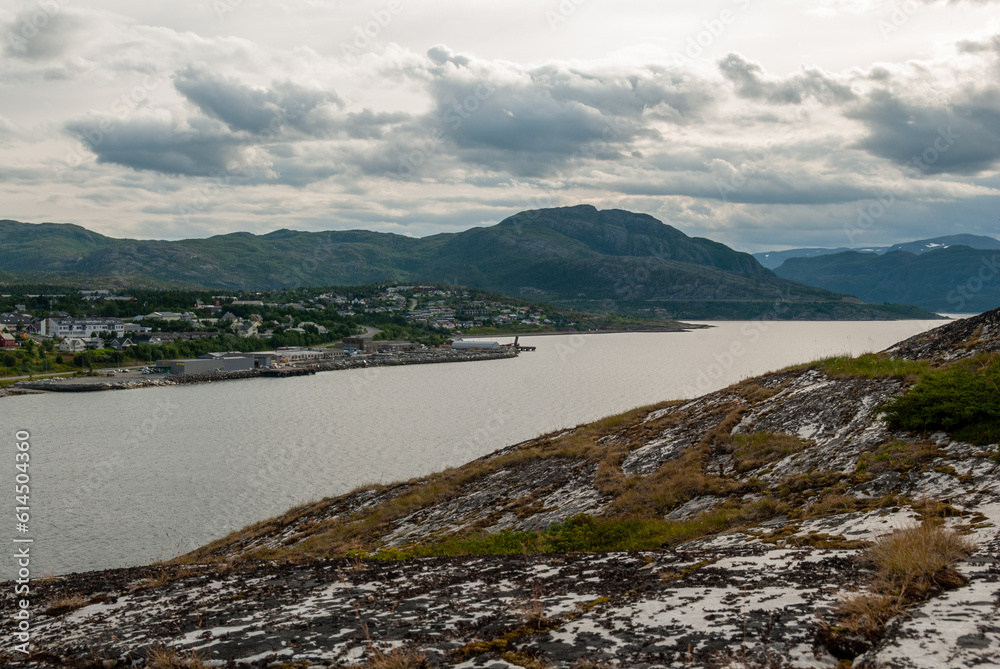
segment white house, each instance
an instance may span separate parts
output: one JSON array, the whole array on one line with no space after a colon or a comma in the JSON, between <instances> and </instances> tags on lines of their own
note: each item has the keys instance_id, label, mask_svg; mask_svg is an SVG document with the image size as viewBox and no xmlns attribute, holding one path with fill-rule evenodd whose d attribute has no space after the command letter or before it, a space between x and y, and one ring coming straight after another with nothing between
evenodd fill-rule
<instances>
[{"instance_id":1,"label":"white house","mask_svg":"<svg viewBox=\"0 0 1000 669\"><path fill-rule=\"evenodd\" d=\"M64 339L59 345L58 348L58 352L69 353L76 353L83 352L87 350L86 342L81 338L72 337Z\"/></svg>"},{"instance_id":2,"label":"white house","mask_svg":"<svg viewBox=\"0 0 1000 669\"><path fill-rule=\"evenodd\" d=\"M60 338L66 338L70 337L81 338L89 337L94 333L108 332L114 337L122 337L124 333L124 322L118 318L45 318L41 324L40 333L45 336Z\"/></svg>"}]
</instances>

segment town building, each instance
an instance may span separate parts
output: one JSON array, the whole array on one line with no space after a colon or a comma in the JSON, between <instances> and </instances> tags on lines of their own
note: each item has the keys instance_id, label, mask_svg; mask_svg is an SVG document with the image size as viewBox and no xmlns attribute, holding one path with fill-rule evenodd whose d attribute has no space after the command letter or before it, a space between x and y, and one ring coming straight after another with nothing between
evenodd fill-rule
<instances>
[{"instance_id":1,"label":"town building","mask_svg":"<svg viewBox=\"0 0 1000 669\"><path fill-rule=\"evenodd\" d=\"M246 371L254 369L254 359L244 354L229 354L220 356L202 357L191 359L183 359L161 360L156 363L156 367L176 375L218 372Z\"/></svg>"},{"instance_id":2,"label":"town building","mask_svg":"<svg viewBox=\"0 0 1000 669\"><path fill-rule=\"evenodd\" d=\"M117 338L124 336L124 324L121 318L54 318L50 317L42 320L40 330L40 335L57 338L78 337L90 337L95 333L108 333Z\"/></svg>"},{"instance_id":3,"label":"town building","mask_svg":"<svg viewBox=\"0 0 1000 669\"><path fill-rule=\"evenodd\" d=\"M376 351L381 353L390 352L394 352L409 351L419 349L420 345L412 342L400 340L385 340L381 341L374 341L373 344Z\"/></svg>"},{"instance_id":4,"label":"town building","mask_svg":"<svg viewBox=\"0 0 1000 669\"><path fill-rule=\"evenodd\" d=\"M497 350L501 348L501 346L497 341L477 340L456 340L451 343L451 348L461 350Z\"/></svg>"},{"instance_id":5,"label":"town building","mask_svg":"<svg viewBox=\"0 0 1000 669\"><path fill-rule=\"evenodd\" d=\"M69 337L62 340L59 344L57 350L62 353L79 353L87 350L87 343L83 338L73 337Z\"/></svg>"},{"instance_id":6,"label":"town building","mask_svg":"<svg viewBox=\"0 0 1000 669\"><path fill-rule=\"evenodd\" d=\"M17 332L19 331L31 334L38 332L40 323L39 319L35 318L31 314L15 313L0 316L0 329L5 328L11 332ZM18 305L19 307L24 305Z\"/></svg>"},{"instance_id":7,"label":"town building","mask_svg":"<svg viewBox=\"0 0 1000 669\"><path fill-rule=\"evenodd\" d=\"M346 348L354 349L365 352L374 350L373 336L369 335L344 337L342 341L343 347Z\"/></svg>"}]
</instances>

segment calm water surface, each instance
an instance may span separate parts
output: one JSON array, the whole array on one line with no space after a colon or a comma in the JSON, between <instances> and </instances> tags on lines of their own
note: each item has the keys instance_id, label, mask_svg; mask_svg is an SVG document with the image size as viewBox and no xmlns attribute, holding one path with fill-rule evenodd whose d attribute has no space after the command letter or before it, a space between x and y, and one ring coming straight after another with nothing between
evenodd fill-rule
<instances>
[{"instance_id":1,"label":"calm water surface","mask_svg":"<svg viewBox=\"0 0 1000 669\"><path fill-rule=\"evenodd\" d=\"M521 337L539 349L513 360L340 371L287 379L257 379L129 391L70 394L47 394L0 399L0 418L9 472L13 472L15 430L31 431L31 526L33 575L143 564L181 554L255 521L284 512L291 506L345 492L363 483L396 481L457 465L517 441L646 404L700 394L761 373L828 355L875 351L942 323L938 321L894 322L722 322L707 330L679 333ZM0 578L13 578L12 560L1 561Z\"/></svg>"}]
</instances>

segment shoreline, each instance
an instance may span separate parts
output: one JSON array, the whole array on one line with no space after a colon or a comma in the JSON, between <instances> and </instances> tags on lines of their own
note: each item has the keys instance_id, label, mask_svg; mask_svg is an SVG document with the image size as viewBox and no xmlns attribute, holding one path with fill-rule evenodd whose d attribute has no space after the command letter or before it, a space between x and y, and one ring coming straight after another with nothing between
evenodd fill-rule
<instances>
[{"instance_id":1,"label":"shoreline","mask_svg":"<svg viewBox=\"0 0 1000 669\"><path fill-rule=\"evenodd\" d=\"M320 372L367 368L427 364L440 364L516 358L519 352L506 348L498 351L455 351L448 349L399 353L378 353L273 370L259 369L225 372L224 371L175 376L157 374L154 378L133 379L116 381L103 377L77 377L68 382L49 379L34 381L21 381L0 393L0 397L49 392L93 392L113 390L124 390L243 379L310 375Z\"/></svg>"},{"instance_id":2,"label":"shoreline","mask_svg":"<svg viewBox=\"0 0 1000 669\"><path fill-rule=\"evenodd\" d=\"M559 336L614 334L666 333L683 333L691 331L716 327L712 325L689 323L678 323L679 327L663 326L641 326L634 328L623 328L600 330L576 330L529 332L505 332L482 334L468 334L458 335L459 338L468 339L475 339L497 337L518 337Z\"/></svg>"}]
</instances>

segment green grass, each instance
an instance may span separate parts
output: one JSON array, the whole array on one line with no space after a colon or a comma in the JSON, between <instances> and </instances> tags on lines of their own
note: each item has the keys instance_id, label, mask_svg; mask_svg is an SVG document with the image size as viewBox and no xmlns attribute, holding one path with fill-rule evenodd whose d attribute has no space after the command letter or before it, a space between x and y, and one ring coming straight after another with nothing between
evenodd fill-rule
<instances>
[{"instance_id":1,"label":"green grass","mask_svg":"<svg viewBox=\"0 0 1000 669\"><path fill-rule=\"evenodd\" d=\"M979 445L985 445L1000 442L1000 355L986 355L958 362L943 368L926 370L916 385L906 394L892 399L886 404L885 418L890 426L897 429L920 431L944 430L960 440Z\"/></svg>"},{"instance_id":2,"label":"green grass","mask_svg":"<svg viewBox=\"0 0 1000 669\"><path fill-rule=\"evenodd\" d=\"M811 364L817 366L832 377L848 377L869 379L887 377L909 378L915 380L925 374L930 368L929 363L922 361L915 361L894 359L878 354L866 354L857 357L845 356L838 356L827 358Z\"/></svg>"},{"instance_id":3,"label":"green grass","mask_svg":"<svg viewBox=\"0 0 1000 669\"><path fill-rule=\"evenodd\" d=\"M771 517L785 509L771 499L748 505L725 504L687 520L640 519L634 518L621 519L580 515L542 531L509 531L464 537L449 537L434 543L378 551L363 556L386 560L399 560L420 557L474 555L505 555L531 553L597 552L634 550L652 550L672 546Z\"/></svg>"}]
</instances>

